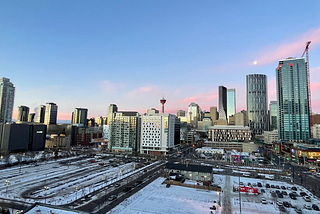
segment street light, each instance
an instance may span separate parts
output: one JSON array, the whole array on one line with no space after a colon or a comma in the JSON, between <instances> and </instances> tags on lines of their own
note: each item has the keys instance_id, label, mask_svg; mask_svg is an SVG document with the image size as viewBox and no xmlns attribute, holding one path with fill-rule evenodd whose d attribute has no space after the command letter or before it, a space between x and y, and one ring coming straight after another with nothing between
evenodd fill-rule
<instances>
[{"instance_id":1,"label":"street light","mask_svg":"<svg viewBox=\"0 0 320 214\"><path fill-rule=\"evenodd\" d=\"M77 197L78 185L76 185L76 199L77 201Z\"/></svg>"},{"instance_id":2,"label":"street light","mask_svg":"<svg viewBox=\"0 0 320 214\"><path fill-rule=\"evenodd\" d=\"M45 202L46 204L47 191L47 189L48 191L50 187L46 186L44 187L45 191Z\"/></svg>"},{"instance_id":3,"label":"street light","mask_svg":"<svg viewBox=\"0 0 320 214\"><path fill-rule=\"evenodd\" d=\"M10 181L8 180L4 181L6 182L6 198L7 196L8 188Z\"/></svg>"},{"instance_id":4,"label":"street light","mask_svg":"<svg viewBox=\"0 0 320 214\"><path fill-rule=\"evenodd\" d=\"M17 211L16 214L24 213L23 212L23 210L19 210L21 211Z\"/></svg>"},{"instance_id":5,"label":"street light","mask_svg":"<svg viewBox=\"0 0 320 214\"><path fill-rule=\"evenodd\" d=\"M218 205L221 206L220 204L221 198L221 192L219 190L217 193L219 197Z\"/></svg>"}]
</instances>

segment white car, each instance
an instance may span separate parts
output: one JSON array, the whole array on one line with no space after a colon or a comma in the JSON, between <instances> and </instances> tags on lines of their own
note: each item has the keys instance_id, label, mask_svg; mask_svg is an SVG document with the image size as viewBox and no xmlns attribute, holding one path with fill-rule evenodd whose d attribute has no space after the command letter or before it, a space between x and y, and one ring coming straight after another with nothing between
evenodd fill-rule
<instances>
[{"instance_id":1,"label":"white car","mask_svg":"<svg viewBox=\"0 0 320 214\"><path fill-rule=\"evenodd\" d=\"M283 206L283 202L282 201L278 201L275 203L279 206Z\"/></svg>"},{"instance_id":2,"label":"white car","mask_svg":"<svg viewBox=\"0 0 320 214\"><path fill-rule=\"evenodd\" d=\"M309 196L305 196L303 197L306 202L311 202L311 198Z\"/></svg>"},{"instance_id":3,"label":"white car","mask_svg":"<svg viewBox=\"0 0 320 214\"><path fill-rule=\"evenodd\" d=\"M267 200L264 198L262 198L261 201L262 204L267 204Z\"/></svg>"},{"instance_id":4,"label":"white car","mask_svg":"<svg viewBox=\"0 0 320 214\"><path fill-rule=\"evenodd\" d=\"M310 205L304 204L304 208L310 210L312 209Z\"/></svg>"}]
</instances>

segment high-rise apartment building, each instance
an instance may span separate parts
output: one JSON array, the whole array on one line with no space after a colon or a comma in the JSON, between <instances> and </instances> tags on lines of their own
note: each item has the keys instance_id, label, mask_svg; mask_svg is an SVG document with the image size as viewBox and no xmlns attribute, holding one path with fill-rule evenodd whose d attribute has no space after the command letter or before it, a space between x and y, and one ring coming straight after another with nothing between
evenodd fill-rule
<instances>
[{"instance_id":1,"label":"high-rise apartment building","mask_svg":"<svg viewBox=\"0 0 320 214\"><path fill-rule=\"evenodd\" d=\"M210 107L210 112L211 120L214 121L218 119L217 111L217 107Z\"/></svg>"},{"instance_id":2,"label":"high-rise apartment building","mask_svg":"<svg viewBox=\"0 0 320 214\"><path fill-rule=\"evenodd\" d=\"M270 131L277 130L277 122L278 108L277 101L270 101L270 110L269 108L270 112Z\"/></svg>"},{"instance_id":3,"label":"high-rise apartment building","mask_svg":"<svg viewBox=\"0 0 320 214\"><path fill-rule=\"evenodd\" d=\"M34 122L35 114L36 113L30 113L28 116L28 122Z\"/></svg>"},{"instance_id":4,"label":"high-rise apartment building","mask_svg":"<svg viewBox=\"0 0 320 214\"><path fill-rule=\"evenodd\" d=\"M178 110L177 113L177 117L185 117L186 116L185 113L187 113L183 110Z\"/></svg>"},{"instance_id":5,"label":"high-rise apartment building","mask_svg":"<svg viewBox=\"0 0 320 214\"><path fill-rule=\"evenodd\" d=\"M287 59L279 61L279 65L276 71L277 88L278 110L278 135L279 139L284 140L294 140L301 141L299 140L307 141L310 137L310 117L309 94L308 74L306 68L306 63L304 58L287 58Z\"/></svg>"},{"instance_id":6,"label":"high-rise apartment building","mask_svg":"<svg viewBox=\"0 0 320 214\"><path fill-rule=\"evenodd\" d=\"M140 117L138 112L123 111L121 112L116 112L114 117L112 121L110 121L109 126L109 139L108 148L113 151L130 152L128 153L139 151L140 137Z\"/></svg>"},{"instance_id":7,"label":"high-rise apartment building","mask_svg":"<svg viewBox=\"0 0 320 214\"><path fill-rule=\"evenodd\" d=\"M263 134L263 132L268 130L268 117L267 94L267 76L263 74L251 74L246 76L247 109L247 116L249 125L252 132L253 136Z\"/></svg>"},{"instance_id":8,"label":"high-rise apartment building","mask_svg":"<svg viewBox=\"0 0 320 214\"><path fill-rule=\"evenodd\" d=\"M87 119L88 109L82 108L75 108L74 112L72 112L72 119L71 123L74 124L80 124L84 126L88 125L87 124Z\"/></svg>"},{"instance_id":9,"label":"high-rise apartment building","mask_svg":"<svg viewBox=\"0 0 320 214\"><path fill-rule=\"evenodd\" d=\"M46 108L46 106L42 105L38 107L37 112L37 117L36 122L39 123L44 123Z\"/></svg>"},{"instance_id":10,"label":"high-rise apartment building","mask_svg":"<svg viewBox=\"0 0 320 214\"><path fill-rule=\"evenodd\" d=\"M235 89L227 89L227 118L228 118L236 113L236 94Z\"/></svg>"},{"instance_id":11,"label":"high-rise apartment building","mask_svg":"<svg viewBox=\"0 0 320 214\"><path fill-rule=\"evenodd\" d=\"M110 121L112 121L115 115L115 112L119 111L118 110L118 108L116 104L110 104L108 108L108 114L107 121L107 125L109 125Z\"/></svg>"},{"instance_id":12,"label":"high-rise apartment building","mask_svg":"<svg viewBox=\"0 0 320 214\"><path fill-rule=\"evenodd\" d=\"M57 118L58 106L54 103L46 103L45 114L44 123L47 124L56 124L57 122Z\"/></svg>"},{"instance_id":13,"label":"high-rise apartment building","mask_svg":"<svg viewBox=\"0 0 320 214\"><path fill-rule=\"evenodd\" d=\"M28 120L29 111L29 107L25 106L19 106L18 111L18 116L17 121L22 121L27 122Z\"/></svg>"},{"instance_id":14,"label":"high-rise apartment building","mask_svg":"<svg viewBox=\"0 0 320 214\"><path fill-rule=\"evenodd\" d=\"M171 114L164 114L160 113L160 114L149 116L145 115L141 116L141 138L140 153L143 154L156 154L154 155L167 154L169 149L174 147L174 140L175 126L176 116Z\"/></svg>"},{"instance_id":15,"label":"high-rise apartment building","mask_svg":"<svg viewBox=\"0 0 320 214\"><path fill-rule=\"evenodd\" d=\"M14 104L15 90L15 88L12 82L10 82L10 79L2 77L1 79L0 77L0 123L11 123L12 121L12 116Z\"/></svg>"},{"instance_id":16,"label":"high-rise apartment building","mask_svg":"<svg viewBox=\"0 0 320 214\"><path fill-rule=\"evenodd\" d=\"M228 119L227 114L227 88L223 86L219 86L219 120L226 120Z\"/></svg>"},{"instance_id":17,"label":"high-rise apartment building","mask_svg":"<svg viewBox=\"0 0 320 214\"><path fill-rule=\"evenodd\" d=\"M194 103L193 101L189 106L188 109L187 122L193 126L195 129L197 126L197 122L202 120L202 114L201 109L198 104Z\"/></svg>"}]
</instances>

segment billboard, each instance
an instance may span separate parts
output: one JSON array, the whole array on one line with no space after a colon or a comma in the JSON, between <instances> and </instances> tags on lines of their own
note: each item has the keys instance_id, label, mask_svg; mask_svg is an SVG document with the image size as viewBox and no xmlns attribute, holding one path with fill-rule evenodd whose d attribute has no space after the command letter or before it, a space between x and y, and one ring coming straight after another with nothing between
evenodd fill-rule
<instances>
[{"instance_id":1,"label":"billboard","mask_svg":"<svg viewBox=\"0 0 320 214\"><path fill-rule=\"evenodd\" d=\"M247 187L238 187L240 188L240 192L250 193L259 194L258 191L258 189L257 188Z\"/></svg>"}]
</instances>

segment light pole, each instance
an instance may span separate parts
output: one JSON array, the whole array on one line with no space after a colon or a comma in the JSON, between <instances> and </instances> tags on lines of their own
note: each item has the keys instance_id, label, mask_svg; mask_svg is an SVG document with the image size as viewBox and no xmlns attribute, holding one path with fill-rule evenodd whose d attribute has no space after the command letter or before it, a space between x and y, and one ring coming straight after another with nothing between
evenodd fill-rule
<instances>
[{"instance_id":1,"label":"light pole","mask_svg":"<svg viewBox=\"0 0 320 214\"><path fill-rule=\"evenodd\" d=\"M44 187L45 191L45 202L46 204L47 191L47 189L48 191L50 187L46 186Z\"/></svg>"},{"instance_id":2,"label":"light pole","mask_svg":"<svg viewBox=\"0 0 320 214\"><path fill-rule=\"evenodd\" d=\"M76 184L76 199L77 201L77 196L78 186Z\"/></svg>"},{"instance_id":3,"label":"light pole","mask_svg":"<svg viewBox=\"0 0 320 214\"><path fill-rule=\"evenodd\" d=\"M217 193L219 197L218 205L221 206L220 204L221 198L221 192L218 191Z\"/></svg>"},{"instance_id":4,"label":"light pole","mask_svg":"<svg viewBox=\"0 0 320 214\"><path fill-rule=\"evenodd\" d=\"M7 196L8 188L10 181L8 180L6 180L6 198Z\"/></svg>"},{"instance_id":5,"label":"light pole","mask_svg":"<svg viewBox=\"0 0 320 214\"><path fill-rule=\"evenodd\" d=\"M21 211L17 211L16 214L24 213L23 212L23 210L19 210Z\"/></svg>"},{"instance_id":6,"label":"light pole","mask_svg":"<svg viewBox=\"0 0 320 214\"><path fill-rule=\"evenodd\" d=\"M240 174L238 171L239 175L239 178L238 176L239 180L239 200L240 210L240 214L242 214L241 205L241 200L240 187ZM238 170L239 172L239 169Z\"/></svg>"}]
</instances>

